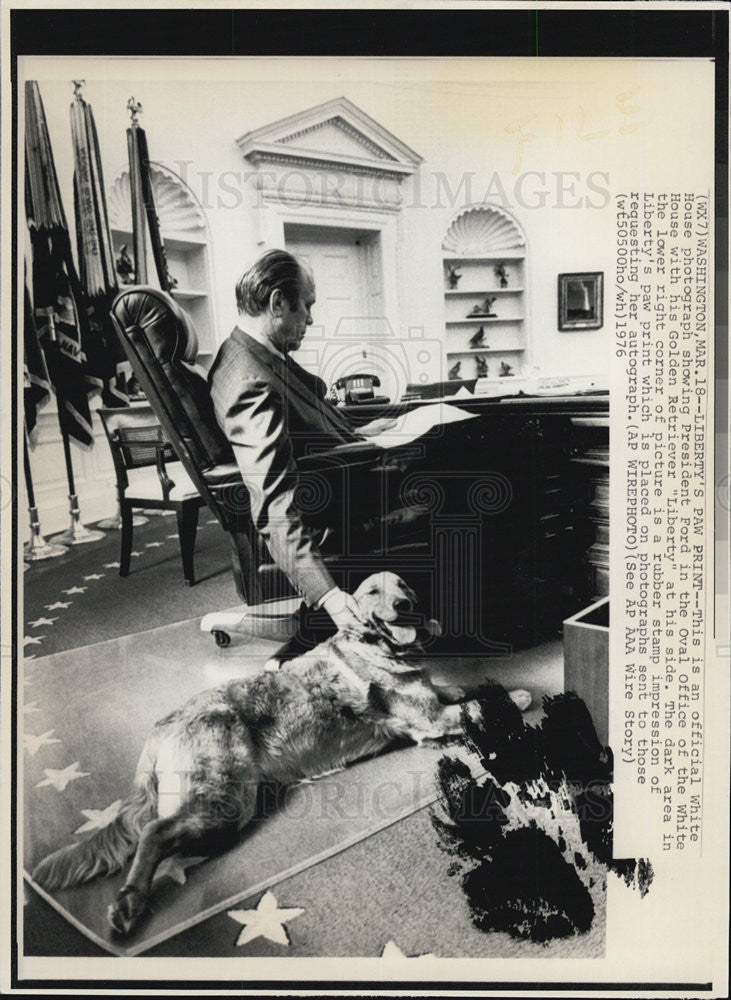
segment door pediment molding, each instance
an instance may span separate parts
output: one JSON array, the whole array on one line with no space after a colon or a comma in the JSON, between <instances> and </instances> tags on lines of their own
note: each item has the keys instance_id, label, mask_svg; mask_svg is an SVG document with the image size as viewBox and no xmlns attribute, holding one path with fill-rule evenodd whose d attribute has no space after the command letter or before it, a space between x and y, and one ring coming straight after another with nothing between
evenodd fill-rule
<instances>
[{"instance_id":1,"label":"door pediment molding","mask_svg":"<svg viewBox=\"0 0 731 1000\"><path fill-rule=\"evenodd\" d=\"M284 203L310 203L369 208L377 207L394 210L401 206L400 186L404 178L411 176L423 158L345 97L330 101L249 132L239 138L237 143L245 159L257 168L256 184L264 199Z\"/></svg>"},{"instance_id":2,"label":"door pediment molding","mask_svg":"<svg viewBox=\"0 0 731 1000\"><path fill-rule=\"evenodd\" d=\"M325 161L331 157L336 164L351 161L354 165L371 164L375 169L388 170L405 175L412 174L423 158L345 97L341 97L324 103L244 134L236 141L246 159L270 153L275 149L282 156L311 156Z\"/></svg>"}]
</instances>

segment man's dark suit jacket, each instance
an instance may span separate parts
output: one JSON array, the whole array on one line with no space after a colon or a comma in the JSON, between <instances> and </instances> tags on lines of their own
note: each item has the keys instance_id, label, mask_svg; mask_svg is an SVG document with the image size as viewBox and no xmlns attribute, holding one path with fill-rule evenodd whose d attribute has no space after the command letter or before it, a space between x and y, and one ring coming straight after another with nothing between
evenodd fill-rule
<instances>
[{"instance_id":1,"label":"man's dark suit jacket","mask_svg":"<svg viewBox=\"0 0 731 1000\"><path fill-rule=\"evenodd\" d=\"M292 359L282 360L237 326L221 347L209 373L210 390L217 418L231 444L250 496L253 521L275 560L307 603L313 605L335 585L307 526L303 522L293 499L298 482L296 461L313 448L324 449L363 439L351 427L346 418L325 399L326 383L304 370Z\"/></svg>"}]
</instances>

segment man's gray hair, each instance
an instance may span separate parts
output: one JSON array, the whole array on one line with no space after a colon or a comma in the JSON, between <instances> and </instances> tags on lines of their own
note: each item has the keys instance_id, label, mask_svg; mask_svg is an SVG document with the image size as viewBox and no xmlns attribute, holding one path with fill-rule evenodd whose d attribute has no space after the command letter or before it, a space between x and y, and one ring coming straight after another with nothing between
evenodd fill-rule
<instances>
[{"instance_id":1,"label":"man's gray hair","mask_svg":"<svg viewBox=\"0 0 731 1000\"><path fill-rule=\"evenodd\" d=\"M242 276L236 286L236 300L238 311L251 316L259 316L266 310L272 291L280 288L291 309L295 309L298 303L303 277L310 277L309 270L293 255L281 249L272 249L262 254Z\"/></svg>"}]
</instances>

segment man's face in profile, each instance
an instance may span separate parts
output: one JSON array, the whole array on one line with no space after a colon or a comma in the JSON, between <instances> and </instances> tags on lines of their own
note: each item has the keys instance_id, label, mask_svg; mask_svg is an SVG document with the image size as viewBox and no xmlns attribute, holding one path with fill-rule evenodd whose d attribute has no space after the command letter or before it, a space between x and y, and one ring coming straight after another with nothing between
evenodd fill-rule
<instances>
[{"instance_id":1,"label":"man's face in profile","mask_svg":"<svg viewBox=\"0 0 731 1000\"><path fill-rule=\"evenodd\" d=\"M281 321L280 339L284 352L295 351L300 347L305 335L307 327L313 323L311 311L316 299L314 282L308 274L303 273L300 280L298 302L292 309L286 301Z\"/></svg>"}]
</instances>

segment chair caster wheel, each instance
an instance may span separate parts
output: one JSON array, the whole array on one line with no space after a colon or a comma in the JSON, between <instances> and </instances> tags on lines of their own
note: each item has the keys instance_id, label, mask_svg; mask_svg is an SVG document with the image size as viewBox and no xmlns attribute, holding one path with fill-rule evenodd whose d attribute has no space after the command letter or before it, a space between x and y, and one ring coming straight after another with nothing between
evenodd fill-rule
<instances>
[{"instance_id":1,"label":"chair caster wheel","mask_svg":"<svg viewBox=\"0 0 731 1000\"><path fill-rule=\"evenodd\" d=\"M213 635L217 646L221 648L225 648L229 646L231 641L229 634L220 630L213 630Z\"/></svg>"}]
</instances>

